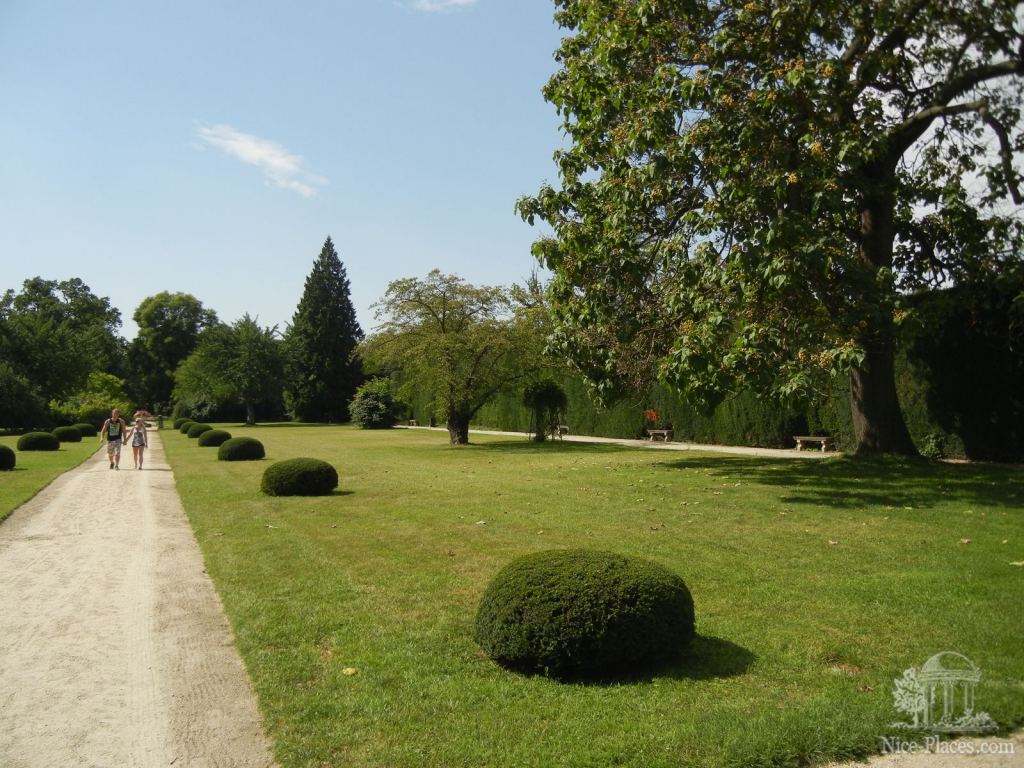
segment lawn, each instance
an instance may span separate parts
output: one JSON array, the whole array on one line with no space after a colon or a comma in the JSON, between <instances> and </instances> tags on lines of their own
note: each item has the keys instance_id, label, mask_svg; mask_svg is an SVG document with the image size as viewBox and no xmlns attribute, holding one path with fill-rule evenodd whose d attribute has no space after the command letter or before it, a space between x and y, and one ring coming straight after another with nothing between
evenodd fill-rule
<instances>
[{"instance_id":1,"label":"lawn","mask_svg":"<svg viewBox=\"0 0 1024 768\"><path fill-rule=\"evenodd\" d=\"M541 445L479 435L469 447L450 448L443 433L417 430L371 431L285 425L229 429L264 441L267 461L218 463L215 451L170 430L161 433L186 508L233 626L282 766L782 766L875 753L894 721L905 719L892 705L893 679L942 650L968 655L984 671L976 702L1006 730L1024 722L1023 604L1024 562L1024 472L1007 468L886 461L760 459L567 443ZM645 679L599 684L568 684L506 672L484 657L471 638L476 605L490 578L514 556L542 549L580 546L650 557L682 575L694 593L699 637L688 661ZM298 499L261 497L258 478L271 461L298 456L321 457L338 467L342 488L330 497Z\"/></svg>"},{"instance_id":2,"label":"lawn","mask_svg":"<svg viewBox=\"0 0 1024 768\"><path fill-rule=\"evenodd\" d=\"M16 446L18 436L0 436L0 445L6 445L16 452L16 465L13 470L0 472L0 522L8 517L16 508L30 499L62 473L78 465L95 452L98 448L95 438L86 438L80 443L63 443L58 451L17 451Z\"/></svg>"}]
</instances>

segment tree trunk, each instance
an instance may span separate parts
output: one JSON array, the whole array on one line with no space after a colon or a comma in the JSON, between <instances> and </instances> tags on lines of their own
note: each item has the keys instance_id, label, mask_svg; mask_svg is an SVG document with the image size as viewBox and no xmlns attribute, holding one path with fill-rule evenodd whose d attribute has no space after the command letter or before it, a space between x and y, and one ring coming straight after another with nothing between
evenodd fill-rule
<instances>
[{"instance_id":1,"label":"tree trunk","mask_svg":"<svg viewBox=\"0 0 1024 768\"><path fill-rule=\"evenodd\" d=\"M256 424L254 405L250 402L245 402L246 410L246 424L251 426Z\"/></svg>"},{"instance_id":2,"label":"tree trunk","mask_svg":"<svg viewBox=\"0 0 1024 768\"><path fill-rule=\"evenodd\" d=\"M895 191L896 179L888 161L864 168L866 185L860 213L860 255L866 266L861 298L871 323L861 340L867 356L860 368L851 372L851 407L857 454L892 453L914 455L918 454L906 426L898 400L895 383L895 330L890 296L884 295L887 290L895 294L895 285L879 287L878 278L893 267Z\"/></svg>"},{"instance_id":3,"label":"tree trunk","mask_svg":"<svg viewBox=\"0 0 1024 768\"><path fill-rule=\"evenodd\" d=\"M913 455L917 452L905 423L898 399L895 382L894 349L891 341L886 344L875 344L867 350L867 356L861 368L850 373L852 417L857 454L890 453Z\"/></svg>"},{"instance_id":4,"label":"tree trunk","mask_svg":"<svg viewBox=\"0 0 1024 768\"><path fill-rule=\"evenodd\" d=\"M470 416L465 414L449 413L446 425L450 438L451 445L466 445L469 441L469 428Z\"/></svg>"}]
</instances>

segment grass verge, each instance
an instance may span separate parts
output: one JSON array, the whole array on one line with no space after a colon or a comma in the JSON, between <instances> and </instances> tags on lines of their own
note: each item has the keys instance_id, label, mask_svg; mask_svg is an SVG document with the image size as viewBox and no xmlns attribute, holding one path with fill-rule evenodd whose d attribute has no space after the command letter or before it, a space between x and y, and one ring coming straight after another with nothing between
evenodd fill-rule
<instances>
[{"instance_id":1,"label":"grass verge","mask_svg":"<svg viewBox=\"0 0 1024 768\"><path fill-rule=\"evenodd\" d=\"M450 448L441 434L415 431L360 431L349 427L227 427L262 440L268 451L265 461L228 463L172 430L161 433L180 493L233 626L282 766L795 766L874 753L893 722L907 718L893 708L893 679L942 650L959 651L984 671L976 702L1006 730L1024 722L1024 664L1019 607L1024 598L1024 553L1024 473L1004 468L840 459L811 462L640 450L574 443L539 444L482 436L466 448ZM653 558L683 576L695 597L698 638L689 661L650 678L603 684L567 684L505 672L483 656L471 638L476 605L489 580L512 557L541 549L579 546ZM332 462L341 476L340 492L322 498L270 498L258 493L260 476L271 461L307 455Z\"/></svg>"},{"instance_id":2,"label":"grass verge","mask_svg":"<svg viewBox=\"0 0 1024 768\"><path fill-rule=\"evenodd\" d=\"M0 522L7 518L15 509L29 500L61 474L79 465L97 450L97 445L94 439L87 438L80 443L63 443L58 451L32 451L22 452L16 450L17 436L0 436L0 445L6 445L16 452L16 467L10 471L0 471Z\"/></svg>"}]
</instances>

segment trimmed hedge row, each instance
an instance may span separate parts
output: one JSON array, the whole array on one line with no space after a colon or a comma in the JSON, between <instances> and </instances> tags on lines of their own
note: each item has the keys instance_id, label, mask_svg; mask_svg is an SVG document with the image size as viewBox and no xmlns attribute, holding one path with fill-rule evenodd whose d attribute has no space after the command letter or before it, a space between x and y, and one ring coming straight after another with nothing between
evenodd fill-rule
<instances>
[{"instance_id":1,"label":"trimmed hedge row","mask_svg":"<svg viewBox=\"0 0 1024 768\"><path fill-rule=\"evenodd\" d=\"M261 480L261 492L271 496L314 496L328 494L338 486L338 475L333 466L319 459L304 457L299 457L277 462L266 469Z\"/></svg>"},{"instance_id":2,"label":"trimmed hedge row","mask_svg":"<svg viewBox=\"0 0 1024 768\"><path fill-rule=\"evenodd\" d=\"M198 445L201 447L218 447L231 438L231 433L223 430L213 429L209 429L198 436Z\"/></svg>"},{"instance_id":3,"label":"trimmed hedge row","mask_svg":"<svg viewBox=\"0 0 1024 768\"><path fill-rule=\"evenodd\" d=\"M52 434L47 432L30 432L19 437L16 446L19 451L55 451L60 449L60 440Z\"/></svg>"},{"instance_id":4,"label":"trimmed hedge row","mask_svg":"<svg viewBox=\"0 0 1024 768\"><path fill-rule=\"evenodd\" d=\"M98 435L99 430L95 425L85 422L82 422L71 425L77 428L83 437L94 437Z\"/></svg>"},{"instance_id":5,"label":"trimmed hedge row","mask_svg":"<svg viewBox=\"0 0 1024 768\"><path fill-rule=\"evenodd\" d=\"M52 433L61 443L67 442L72 443L82 442L82 433L77 427L71 426L59 426L54 429Z\"/></svg>"},{"instance_id":6,"label":"trimmed hedge row","mask_svg":"<svg viewBox=\"0 0 1024 768\"><path fill-rule=\"evenodd\" d=\"M178 427L178 431L183 434L187 434L190 428L197 423L191 420L186 420Z\"/></svg>"},{"instance_id":7,"label":"trimmed hedge row","mask_svg":"<svg viewBox=\"0 0 1024 768\"><path fill-rule=\"evenodd\" d=\"M0 471L13 470L16 465L16 454L8 445L0 445Z\"/></svg>"},{"instance_id":8,"label":"trimmed hedge row","mask_svg":"<svg viewBox=\"0 0 1024 768\"><path fill-rule=\"evenodd\" d=\"M228 461L258 460L265 458L265 449L261 442L253 438L247 437L234 437L221 444L218 449L217 460Z\"/></svg>"},{"instance_id":9,"label":"trimmed hedge row","mask_svg":"<svg viewBox=\"0 0 1024 768\"><path fill-rule=\"evenodd\" d=\"M205 432L212 431L212 426L200 423L195 423L190 426L186 434L188 438L193 439L197 438Z\"/></svg>"}]
</instances>

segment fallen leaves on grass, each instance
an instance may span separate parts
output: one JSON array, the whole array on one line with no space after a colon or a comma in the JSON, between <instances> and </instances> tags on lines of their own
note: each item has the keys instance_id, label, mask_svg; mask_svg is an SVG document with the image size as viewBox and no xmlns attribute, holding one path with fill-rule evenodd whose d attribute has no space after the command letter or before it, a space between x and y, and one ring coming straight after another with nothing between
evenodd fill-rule
<instances>
[{"instance_id":1,"label":"fallen leaves on grass","mask_svg":"<svg viewBox=\"0 0 1024 768\"><path fill-rule=\"evenodd\" d=\"M959 540L959 544L964 545L972 543L972 540L968 538L962 538Z\"/></svg>"},{"instance_id":2,"label":"fallen leaves on grass","mask_svg":"<svg viewBox=\"0 0 1024 768\"><path fill-rule=\"evenodd\" d=\"M353 667L347 667L342 670L342 674L346 676L353 676L358 674L358 670Z\"/></svg>"}]
</instances>

